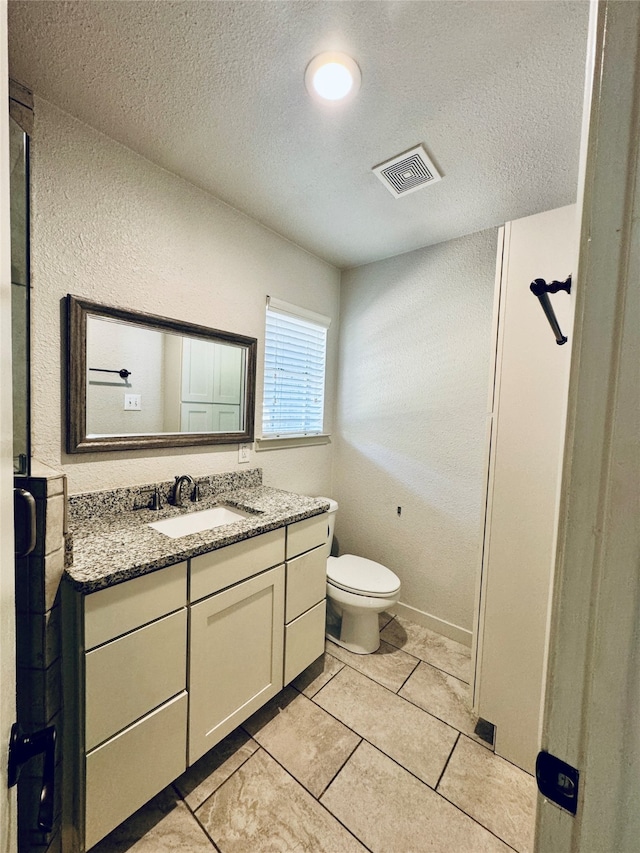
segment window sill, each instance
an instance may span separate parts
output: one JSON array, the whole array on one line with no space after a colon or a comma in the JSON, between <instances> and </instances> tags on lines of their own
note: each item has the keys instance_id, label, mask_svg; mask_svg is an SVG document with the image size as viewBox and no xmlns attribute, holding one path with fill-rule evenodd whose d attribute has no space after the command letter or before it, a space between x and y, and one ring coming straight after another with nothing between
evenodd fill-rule
<instances>
[{"instance_id":1,"label":"window sill","mask_svg":"<svg viewBox=\"0 0 640 853\"><path fill-rule=\"evenodd\" d=\"M331 438L330 434L316 434L312 435L269 436L267 436L255 439L255 449L257 452L269 450L282 449L290 449L298 447L317 445L321 445L330 443Z\"/></svg>"}]
</instances>

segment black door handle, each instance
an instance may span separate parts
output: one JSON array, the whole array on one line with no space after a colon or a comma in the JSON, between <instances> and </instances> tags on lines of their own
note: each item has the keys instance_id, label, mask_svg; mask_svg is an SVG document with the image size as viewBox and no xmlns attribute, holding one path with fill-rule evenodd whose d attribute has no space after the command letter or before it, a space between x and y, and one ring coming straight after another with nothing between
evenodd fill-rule
<instances>
[{"instance_id":1,"label":"black door handle","mask_svg":"<svg viewBox=\"0 0 640 853\"><path fill-rule=\"evenodd\" d=\"M8 759L8 787L12 787L17 783L22 766L29 760L37 755L44 753L43 776L38 817L38 829L44 832L51 832L53 826L56 729L53 724L30 735L26 735L22 733L18 724L14 723L11 730Z\"/></svg>"},{"instance_id":2,"label":"black door handle","mask_svg":"<svg viewBox=\"0 0 640 853\"><path fill-rule=\"evenodd\" d=\"M21 488L14 488L14 516L16 523L16 544L15 557L20 558L28 556L34 550L36 543L36 503L32 494L26 490ZM22 512L20 509L21 502L26 509L26 513Z\"/></svg>"}]
</instances>

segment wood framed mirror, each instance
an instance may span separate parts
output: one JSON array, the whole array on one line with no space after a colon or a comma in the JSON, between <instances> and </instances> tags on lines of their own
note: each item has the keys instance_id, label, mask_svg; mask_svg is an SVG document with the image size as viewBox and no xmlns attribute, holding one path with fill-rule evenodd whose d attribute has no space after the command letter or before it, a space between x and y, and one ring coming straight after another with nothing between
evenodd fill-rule
<instances>
[{"instance_id":1,"label":"wood framed mirror","mask_svg":"<svg viewBox=\"0 0 640 853\"><path fill-rule=\"evenodd\" d=\"M159 316L95 303L70 294L66 297L68 326L67 363L69 391L67 413L67 451L71 453L249 442L254 439L255 390L257 339Z\"/></svg>"}]
</instances>

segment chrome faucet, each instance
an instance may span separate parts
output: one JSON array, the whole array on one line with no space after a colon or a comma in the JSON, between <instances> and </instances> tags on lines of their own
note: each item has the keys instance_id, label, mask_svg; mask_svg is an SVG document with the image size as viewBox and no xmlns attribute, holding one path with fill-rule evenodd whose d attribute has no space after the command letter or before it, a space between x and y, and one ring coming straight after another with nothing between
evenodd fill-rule
<instances>
[{"instance_id":1,"label":"chrome faucet","mask_svg":"<svg viewBox=\"0 0 640 853\"><path fill-rule=\"evenodd\" d=\"M191 495L191 501L195 502L199 501L200 495L198 486L190 475L186 474L184 475L176 476L172 492L171 503L175 506L179 507L183 505L182 500L182 486L185 482L190 484L193 488Z\"/></svg>"}]
</instances>

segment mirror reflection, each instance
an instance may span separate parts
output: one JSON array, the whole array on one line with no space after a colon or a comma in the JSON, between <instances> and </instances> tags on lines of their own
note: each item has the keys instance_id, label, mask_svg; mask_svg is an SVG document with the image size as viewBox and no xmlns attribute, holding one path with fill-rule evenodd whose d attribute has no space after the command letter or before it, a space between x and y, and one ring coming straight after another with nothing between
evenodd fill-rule
<instances>
[{"instance_id":1,"label":"mirror reflection","mask_svg":"<svg viewBox=\"0 0 640 853\"><path fill-rule=\"evenodd\" d=\"M69 358L73 401L69 413L69 452L135 447L247 441L253 439L253 412L256 340L150 315L97 305L69 296Z\"/></svg>"}]
</instances>

